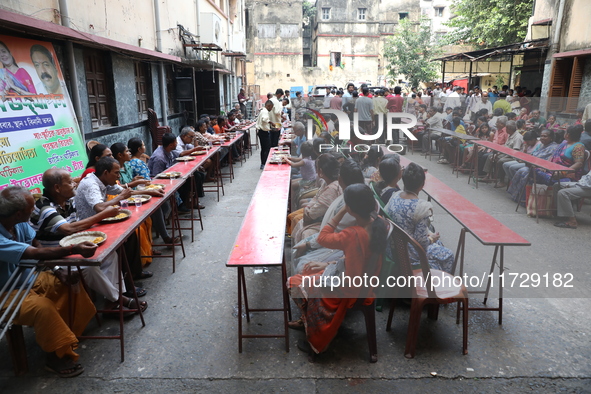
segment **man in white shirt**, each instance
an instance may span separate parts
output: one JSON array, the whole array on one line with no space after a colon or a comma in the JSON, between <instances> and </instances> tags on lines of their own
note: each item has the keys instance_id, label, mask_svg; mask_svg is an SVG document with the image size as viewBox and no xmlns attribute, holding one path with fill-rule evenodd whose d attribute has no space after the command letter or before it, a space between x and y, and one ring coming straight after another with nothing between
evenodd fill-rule
<instances>
[{"instance_id":1,"label":"man in white shirt","mask_svg":"<svg viewBox=\"0 0 591 394\"><path fill-rule=\"evenodd\" d=\"M335 96L332 93L330 88L326 88L326 92L325 97L323 101L323 107L326 108L330 108L330 103L331 99Z\"/></svg>"},{"instance_id":2,"label":"man in white shirt","mask_svg":"<svg viewBox=\"0 0 591 394\"><path fill-rule=\"evenodd\" d=\"M256 125L257 134L261 143L261 150L260 154L261 162L260 169L263 170L269 154L271 146L270 134L271 128L271 112L273 111L274 105L273 100L268 100L257 116Z\"/></svg>"},{"instance_id":3,"label":"man in white shirt","mask_svg":"<svg viewBox=\"0 0 591 394\"><path fill-rule=\"evenodd\" d=\"M446 106L452 108L461 107L461 101L460 97L459 92L461 88L457 86L455 88L454 86L452 93L450 93L447 97L446 102Z\"/></svg>"}]
</instances>

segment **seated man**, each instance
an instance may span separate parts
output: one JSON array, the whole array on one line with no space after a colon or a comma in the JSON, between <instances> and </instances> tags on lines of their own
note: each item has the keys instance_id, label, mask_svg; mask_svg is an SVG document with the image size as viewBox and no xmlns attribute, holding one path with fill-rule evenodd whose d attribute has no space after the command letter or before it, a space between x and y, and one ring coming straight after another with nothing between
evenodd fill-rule
<instances>
[{"instance_id":1,"label":"seated man","mask_svg":"<svg viewBox=\"0 0 591 394\"><path fill-rule=\"evenodd\" d=\"M148 162L148 166L152 177L164 172L170 167L176 164L176 159L180 154L176 151L177 145L177 138L171 133L165 133L162 138L162 145L157 148L153 153ZM180 212L189 212L191 208L190 184L187 182L179 190L182 198L184 202L184 206L179 209ZM203 180L201 176L193 177L196 182L196 191L203 190ZM195 208L204 209L204 206L196 202L194 206Z\"/></svg>"},{"instance_id":2,"label":"seated man","mask_svg":"<svg viewBox=\"0 0 591 394\"><path fill-rule=\"evenodd\" d=\"M44 270L40 274L12 323L34 327L37 342L47 354L46 368L62 377L72 377L81 374L84 370L82 366L76 363L79 356L74 352L78 343L77 336L81 335L85 328L96 312L95 308L84 289L72 293L75 299L72 300L76 311L70 328L66 322L69 317L69 308L60 306L68 305L68 286L75 280L66 276L63 271L58 271L54 274ZM21 261L28 259L37 260L56 259L75 254L90 257L94 254L97 247L89 241L67 247L40 247L34 231L27 222L34 208L35 200L27 189L19 186L10 186L0 192L0 289L4 286ZM9 298L15 297L17 291L15 289Z\"/></svg>"},{"instance_id":3,"label":"seated man","mask_svg":"<svg viewBox=\"0 0 591 394\"><path fill-rule=\"evenodd\" d=\"M557 216L567 218L567 221L555 223L556 227L576 229L578 225L574 212L573 203L582 198L591 198L591 171L585 175L577 182L563 182L555 183L553 186L557 208Z\"/></svg>"},{"instance_id":4,"label":"seated man","mask_svg":"<svg viewBox=\"0 0 591 394\"><path fill-rule=\"evenodd\" d=\"M77 212L77 216L78 220L83 220L93 216L112 206L118 205L121 200L128 199L133 193L131 189L122 187L116 184L120 177L120 166L119 162L111 157L104 157L95 163L95 172L88 175L80 182L74 200ZM134 279L143 279L151 277L152 273L148 271L142 271L142 267L139 248L139 242L135 233L132 233L124 244L131 273ZM146 289L136 288L139 297L146 294ZM115 197L109 200L107 195L114 195ZM132 296L128 292L126 296Z\"/></svg>"},{"instance_id":5,"label":"seated man","mask_svg":"<svg viewBox=\"0 0 591 394\"><path fill-rule=\"evenodd\" d=\"M78 220L76 209L73 203L74 196L76 195L70 173L62 169L55 168L46 171L43 175L44 193L35 204L35 208L30 219L33 228L37 233L37 238L42 246L48 247L53 246L59 246L59 240L68 235L87 230L95 224L106 218L113 217L119 213L119 209L113 206L109 206L94 215L82 220ZM112 304L106 308L118 309L119 293L118 286L121 275L117 263L117 254L113 253L104 260L100 266L83 266L81 271L86 284L92 289L106 298ZM123 303L126 307L137 309L134 299L123 296ZM140 306L144 311L147 306L147 302L142 302Z\"/></svg>"}]
</instances>

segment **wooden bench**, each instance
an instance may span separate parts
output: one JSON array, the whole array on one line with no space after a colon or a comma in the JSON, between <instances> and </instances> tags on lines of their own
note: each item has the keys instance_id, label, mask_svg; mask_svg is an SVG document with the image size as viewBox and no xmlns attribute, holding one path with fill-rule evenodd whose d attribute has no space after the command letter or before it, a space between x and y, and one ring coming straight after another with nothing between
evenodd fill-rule
<instances>
[{"instance_id":1,"label":"wooden bench","mask_svg":"<svg viewBox=\"0 0 591 394\"><path fill-rule=\"evenodd\" d=\"M284 238L289 195L291 167L287 165L279 166L276 171L263 171L237 236L226 266L237 268L238 274L237 280L238 302L238 334L239 352L242 353L242 344L243 338L285 338L286 351L289 351L289 343L288 322L291 318L290 302L286 286L287 276L284 255ZM256 309L250 308L248 301L244 267L276 267L281 266L282 273L280 282L283 298L283 305L278 308ZM283 313L283 334L244 334L242 324L242 297L244 297L244 305L247 322L250 322L250 312L258 312L277 311Z\"/></svg>"},{"instance_id":2,"label":"wooden bench","mask_svg":"<svg viewBox=\"0 0 591 394\"><path fill-rule=\"evenodd\" d=\"M570 168L542 159L538 158L526 153L519 151L489 141L479 140L474 142L475 145L479 145L498 153L505 154L525 163L534 169L537 168L554 173L559 172L575 172ZM532 177L533 182L534 204L536 208L536 222L539 222L537 204L537 192L536 171L530 171L530 177ZM474 164L468 180L475 174L474 178L475 180L476 188L478 188L478 154L474 154ZM521 196L519 196L516 211L519 207Z\"/></svg>"},{"instance_id":3,"label":"wooden bench","mask_svg":"<svg viewBox=\"0 0 591 394\"><path fill-rule=\"evenodd\" d=\"M504 274L504 246L530 246L531 243L487 213L432 175L427 172L425 184L423 190L427 195L429 200L433 200L457 221L462 227L459 238L452 270L454 275L459 259L460 267L459 276L464 275L465 236L467 232L471 234L482 244L495 247L487 283L486 291L471 291L469 293L484 294L484 304L486 304L491 284L492 275L498 258L499 266L499 275ZM478 307L470 307L469 310L486 310L499 312L498 322L502 325L503 293L503 288L499 285L499 304L498 308ZM406 168L412 161L401 155L400 164Z\"/></svg>"}]
</instances>

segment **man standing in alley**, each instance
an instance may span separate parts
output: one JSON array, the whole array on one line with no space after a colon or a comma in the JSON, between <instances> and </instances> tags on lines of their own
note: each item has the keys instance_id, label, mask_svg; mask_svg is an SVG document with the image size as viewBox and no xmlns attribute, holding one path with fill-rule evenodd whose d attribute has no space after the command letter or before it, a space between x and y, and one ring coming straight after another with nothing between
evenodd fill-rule
<instances>
[{"instance_id":1,"label":"man standing in alley","mask_svg":"<svg viewBox=\"0 0 591 394\"><path fill-rule=\"evenodd\" d=\"M257 135L258 135L261 145L261 150L260 154L261 162L260 169L263 170L271 147L270 133L272 124L270 115L274 107L274 102L268 99L264 106L259 113L257 117L256 124Z\"/></svg>"}]
</instances>

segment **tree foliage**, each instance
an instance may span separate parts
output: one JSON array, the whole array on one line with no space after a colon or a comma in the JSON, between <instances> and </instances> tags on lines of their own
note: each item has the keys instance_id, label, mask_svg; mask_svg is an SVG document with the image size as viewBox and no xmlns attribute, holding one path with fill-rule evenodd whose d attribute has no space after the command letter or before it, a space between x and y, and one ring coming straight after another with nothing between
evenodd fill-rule
<instances>
[{"instance_id":1,"label":"tree foliage","mask_svg":"<svg viewBox=\"0 0 591 394\"><path fill-rule=\"evenodd\" d=\"M445 40L447 44L463 44L474 45L484 48L506 45L522 41L526 37L528 21L531 13L534 0L454 0L451 6L452 12L457 16L445 24L455 29L446 35Z\"/></svg>"},{"instance_id":2,"label":"tree foliage","mask_svg":"<svg viewBox=\"0 0 591 394\"><path fill-rule=\"evenodd\" d=\"M432 44L431 24L429 19L422 18L419 23L410 21L408 18L401 20L394 35L388 38L384 46L384 56L388 63L387 67L389 71L387 74L396 79L399 75L403 75L410 83L412 87L418 87L421 82L429 82L435 80L438 75L439 63L431 61L442 53L438 47Z\"/></svg>"},{"instance_id":3,"label":"tree foliage","mask_svg":"<svg viewBox=\"0 0 591 394\"><path fill-rule=\"evenodd\" d=\"M313 17L315 17L316 13L315 1L314 4L307 0L304 0L302 3L303 21L304 25L308 25Z\"/></svg>"}]
</instances>

